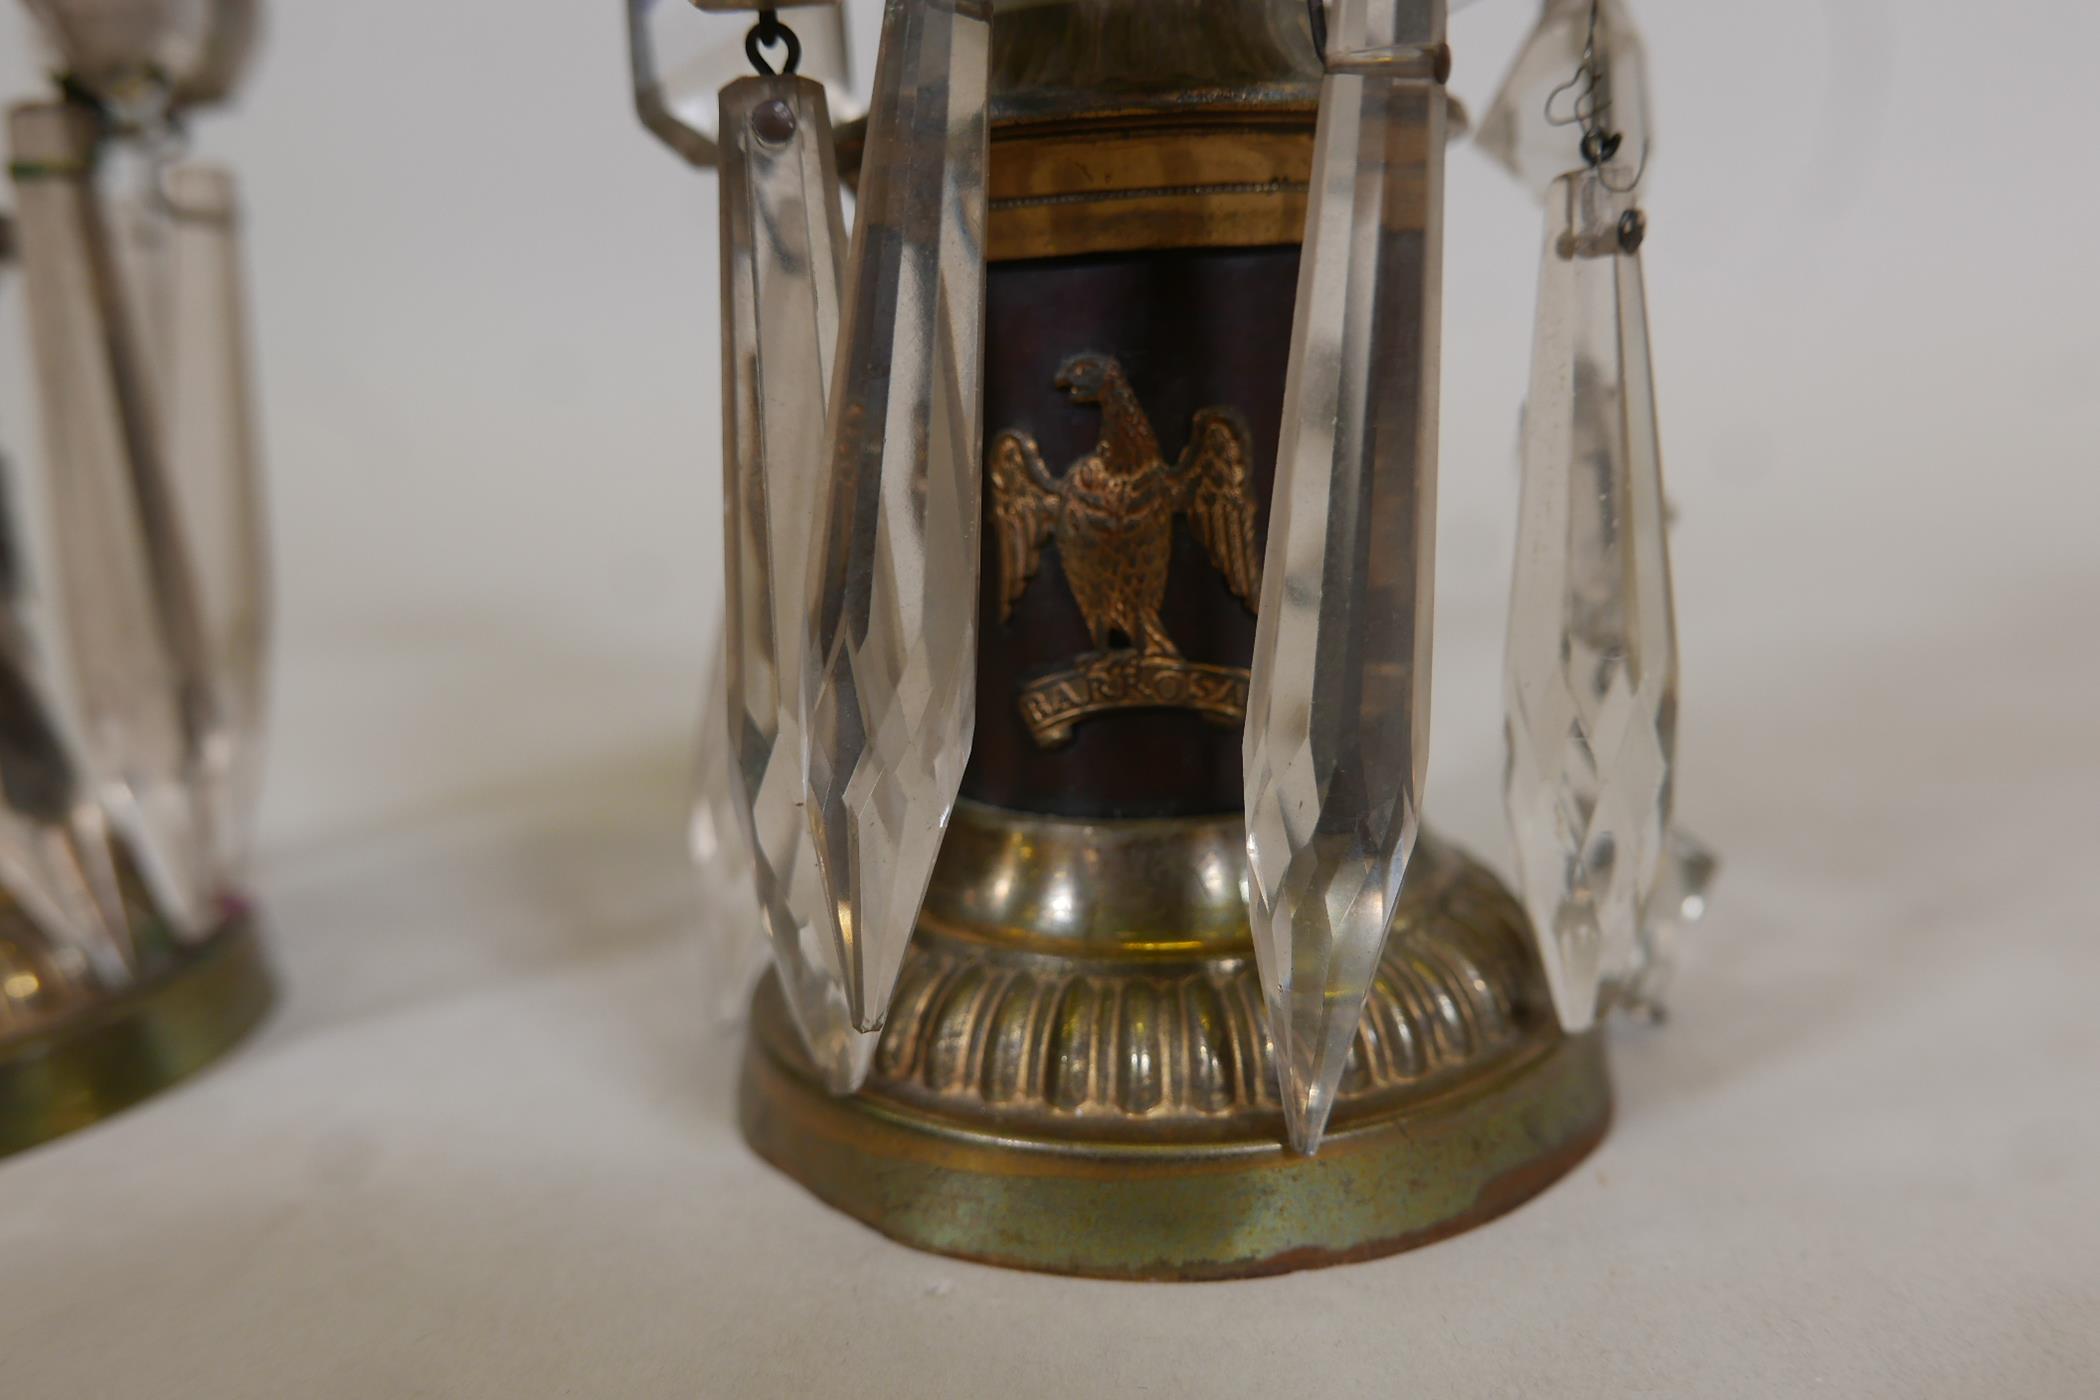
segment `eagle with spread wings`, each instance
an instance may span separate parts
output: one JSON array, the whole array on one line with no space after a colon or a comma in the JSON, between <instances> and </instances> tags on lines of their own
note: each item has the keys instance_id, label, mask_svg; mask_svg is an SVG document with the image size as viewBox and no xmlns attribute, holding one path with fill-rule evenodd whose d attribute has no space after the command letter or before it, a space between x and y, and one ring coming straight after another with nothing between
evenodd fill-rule
<instances>
[{"instance_id":1,"label":"eagle with spread wings","mask_svg":"<svg viewBox=\"0 0 2100 1400\"><path fill-rule=\"evenodd\" d=\"M1189 442L1175 465L1167 464L1146 415L1116 359L1086 352L1066 360L1053 382L1075 402L1099 405L1103 424L1096 448L1073 463L1061 478L1051 476L1032 437L1015 429L1000 433L990 451L993 520L1000 539L1000 616L1005 619L1039 567L1043 546L1055 538L1063 570L1096 650L1107 650L1115 633L1146 655L1179 655L1160 620L1172 550L1174 517L1183 514L1230 589L1251 610L1258 604L1259 580L1249 438L1244 424L1229 410L1207 407L1194 415Z\"/></svg>"}]
</instances>

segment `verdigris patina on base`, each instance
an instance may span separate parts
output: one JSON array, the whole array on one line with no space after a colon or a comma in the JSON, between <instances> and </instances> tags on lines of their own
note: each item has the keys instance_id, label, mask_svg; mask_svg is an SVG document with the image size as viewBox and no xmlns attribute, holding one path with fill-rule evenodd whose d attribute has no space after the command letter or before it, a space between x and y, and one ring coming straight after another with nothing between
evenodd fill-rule
<instances>
[{"instance_id":1,"label":"verdigris patina on base","mask_svg":"<svg viewBox=\"0 0 2100 1400\"><path fill-rule=\"evenodd\" d=\"M0 1156L17 1151L97 1122L198 1071L229 1049L256 1025L270 1005L274 990L251 914L241 909L204 943L182 951L166 966L131 989L66 1006L46 1022L0 1039Z\"/></svg>"}]
</instances>

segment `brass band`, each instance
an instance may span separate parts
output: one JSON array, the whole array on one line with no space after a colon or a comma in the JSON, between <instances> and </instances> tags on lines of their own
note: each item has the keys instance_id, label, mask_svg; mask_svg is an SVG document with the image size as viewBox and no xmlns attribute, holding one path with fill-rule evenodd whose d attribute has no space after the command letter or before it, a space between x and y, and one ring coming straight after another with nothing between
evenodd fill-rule
<instances>
[{"instance_id":1,"label":"brass band","mask_svg":"<svg viewBox=\"0 0 2100 1400\"><path fill-rule=\"evenodd\" d=\"M994 262L1057 255L1197 247L1250 247L1297 243L1303 233L1315 111L1309 105L1219 113L1194 126L1183 114L1119 114L995 129L989 188L987 257Z\"/></svg>"}]
</instances>

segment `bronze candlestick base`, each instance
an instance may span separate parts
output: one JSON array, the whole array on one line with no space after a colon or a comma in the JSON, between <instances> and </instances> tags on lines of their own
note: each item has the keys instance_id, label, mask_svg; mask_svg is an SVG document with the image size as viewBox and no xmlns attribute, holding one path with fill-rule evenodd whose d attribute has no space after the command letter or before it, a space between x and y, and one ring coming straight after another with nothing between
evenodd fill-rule
<instances>
[{"instance_id":1,"label":"bronze candlestick base","mask_svg":"<svg viewBox=\"0 0 2100 1400\"><path fill-rule=\"evenodd\" d=\"M986 454L976 728L970 764L867 1086L845 1100L827 1095L805 1057L774 981L760 984L742 1078L742 1128L760 1154L834 1206L916 1247L1019 1268L1132 1279L1235 1278L1371 1257L1450 1235L1512 1208L1570 1169L1606 1131L1611 1101L1601 1038L1561 1035L1517 904L1479 863L1422 836L1322 1148L1314 1158L1288 1152L1246 914L1240 742L1307 199L1318 73L1303 7L1252 0L1172 6L1139 0L1028 0L994 5L984 381Z\"/></svg>"},{"instance_id":2,"label":"bronze candlestick base","mask_svg":"<svg viewBox=\"0 0 2100 1400\"><path fill-rule=\"evenodd\" d=\"M110 995L67 991L58 978L44 979L24 960L29 943L0 948L10 969L5 975L21 995L11 998L12 1011L24 1024L0 1038L0 1155L12 1153L97 1122L189 1076L232 1047L260 1020L272 1000L272 984L250 912L238 911L206 942L170 955L164 966L136 985ZM49 991L32 991L28 979L39 980Z\"/></svg>"}]
</instances>

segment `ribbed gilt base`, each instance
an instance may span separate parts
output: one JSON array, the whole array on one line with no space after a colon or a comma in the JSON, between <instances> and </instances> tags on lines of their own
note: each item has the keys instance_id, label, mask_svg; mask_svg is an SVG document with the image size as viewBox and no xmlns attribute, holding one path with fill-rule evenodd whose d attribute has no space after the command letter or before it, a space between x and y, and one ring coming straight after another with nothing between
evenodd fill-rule
<instances>
[{"instance_id":1,"label":"ribbed gilt base","mask_svg":"<svg viewBox=\"0 0 2100 1400\"><path fill-rule=\"evenodd\" d=\"M1565 1173L1603 1137L1611 1110L1602 1038L1559 1033L1515 903L1477 862L1425 836L1359 1032L1327 1142L1314 1159L1288 1153L1236 884L1215 877L1233 868L1236 821L1058 822L966 806L957 813L868 1086L850 1099L827 1095L806 1061L770 976L756 995L742 1084L742 1127L757 1152L832 1205L913 1247L1017 1268L1125 1279L1211 1279L1268 1274L1380 1256L1460 1232L1515 1207Z\"/></svg>"}]
</instances>

